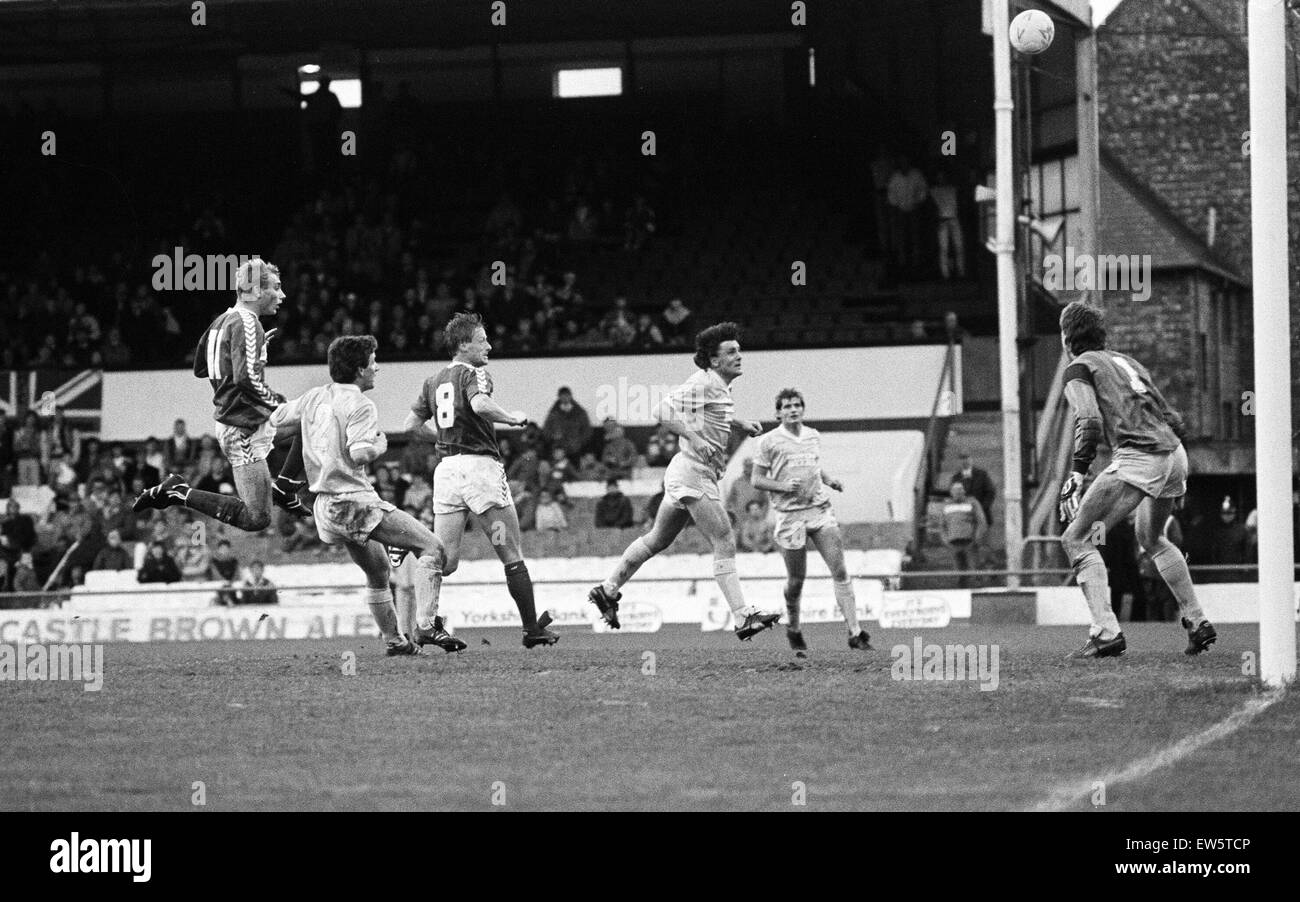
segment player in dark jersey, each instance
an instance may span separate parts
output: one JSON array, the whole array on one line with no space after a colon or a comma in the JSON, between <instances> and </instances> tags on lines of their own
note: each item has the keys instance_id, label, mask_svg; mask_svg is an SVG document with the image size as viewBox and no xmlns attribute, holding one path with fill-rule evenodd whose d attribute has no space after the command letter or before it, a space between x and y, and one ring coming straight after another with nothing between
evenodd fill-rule
<instances>
[{"instance_id":1,"label":"player in dark jersey","mask_svg":"<svg viewBox=\"0 0 1300 902\"><path fill-rule=\"evenodd\" d=\"M236 279L236 303L214 320L202 336L196 350L194 375L209 380L212 387L217 440L232 470L237 496L194 490L177 474L168 474L161 483L138 496L132 505L135 512L181 505L248 532L261 532L271 523L271 502L302 517L309 513L296 494L304 486L301 441L295 437L279 475L273 483L267 462L277 431L269 422L272 413L286 398L267 387L264 376L268 345L276 330L264 333L259 318L276 314L283 297L278 268L255 257L239 266Z\"/></svg>"},{"instance_id":2,"label":"player in dark jersey","mask_svg":"<svg viewBox=\"0 0 1300 902\"><path fill-rule=\"evenodd\" d=\"M487 537L505 568L507 587L518 608L524 628L523 646L553 645L560 637L546 628L550 617L537 618L531 578L522 556L522 539L516 511L499 453L494 423L523 428L529 420L510 414L492 399L493 383L486 369L491 348L480 316L460 312L451 318L443 333L454 355L451 364L426 380L403 425L403 430L435 440L440 459L434 473L435 532L446 550L441 574L449 575L456 570L466 523L471 514ZM417 610L416 642L432 627L432 616L428 610Z\"/></svg>"},{"instance_id":3,"label":"player in dark jersey","mask_svg":"<svg viewBox=\"0 0 1300 902\"><path fill-rule=\"evenodd\" d=\"M1181 441L1182 419L1155 387L1146 368L1127 355L1105 348L1106 333L1101 310L1076 300L1063 309L1060 319L1062 343L1072 360L1065 372L1065 394L1075 416L1073 467L1060 492L1060 516L1067 525L1061 540L1090 609L1092 625L1087 643L1070 657L1084 658L1118 656L1127 648L1111 605L1107 571L1095 541L1136 509L1136 538L1176 598L1189 639L1186 654L1193 655L1207 650L1218 636L1198 604L1186 561L1177 547L1164 536L1163 528L1177 498L1185 494L1188 463ZM1098 445L1104 441L1112 448L1112 462L1084 492L1083 486Z\"/></svg>"}]
</instances>

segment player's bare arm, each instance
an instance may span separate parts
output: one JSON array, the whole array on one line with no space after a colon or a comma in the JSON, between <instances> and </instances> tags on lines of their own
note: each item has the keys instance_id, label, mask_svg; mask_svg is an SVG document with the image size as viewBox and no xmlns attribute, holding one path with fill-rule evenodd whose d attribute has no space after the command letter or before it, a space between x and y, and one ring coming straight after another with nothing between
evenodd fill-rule
<instances>
[{"instance_id":1,"label":"player's bare arm","mask_svg":"<svg viewBox=\"0 0 1300 902\"><path fill-rule=\"evenodd\" d=\"M767 466L761 465L756 462L753 467L750 482L755 488L763 490L784 493L792 493L799 490L800 484L797 479L777 480L768 476L769 470Z\"/></svg>"},{"instance_id":2,"label":"player's bare arm","mask_svg":"<svg viewBox=\"0 0 1300 902\"><path fill-rule=\"evenodd\" d=\"M836 478L829 476L824 470L820 470L820 476L821 482L833 490L838 492L842 492L844 487L842 481Z\"/></svg>"},{"instance_id":3,"label":"player's bare arm","mask_svg":"<svg viewBox=\"0 0 1300 902\"><path fill-rule=\"evenodd\" d=\"M665 401L660 404L656 416L657 422L679 437L686 444L703 460L717 464L718 453L716 449L700 436L696 428L682 419L680 414L670 402Z\"/></svg>"},{"instance_id":4,"label":"player's bare arm","mask_svg":"<svg viewBox=\"0 0 1300 902\"><path fill-rule=\"evenodd\" d=\"M508 412L489 396L480 392L471 399L470 404L475 413L491 422L520 427L526 426L529 421L526 417L517 417Z\"/></svg>"},{"instance_id":5,"label":"player's bare arm","mask_svg":"<svg viewBox=\"0 0 1300 902\"><path fill-rule=\"evenodd\" d=\"M418 438L430 441L436 441L438 436L436 426L432 425L433 419L425 420L413 411L409 411L402 425L402 431L411 434L413 438Z\"/></svg>"}]
</instances>

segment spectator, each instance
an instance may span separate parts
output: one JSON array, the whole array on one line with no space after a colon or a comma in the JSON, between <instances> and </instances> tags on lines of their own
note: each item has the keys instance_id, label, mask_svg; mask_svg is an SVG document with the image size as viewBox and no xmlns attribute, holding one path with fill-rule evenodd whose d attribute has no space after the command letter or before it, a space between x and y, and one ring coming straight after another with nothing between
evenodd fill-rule
<instances>
[{"instance_id":1,"label":"spectator","mask_svg":"<svg viewBox=\"0 0 1300 902\"><path fill-rule=\"evenodd\" d=\"M517 481L529 486L536 485L538 471L540 462L538 452L532 448L526 448L517 458L507 472L509 482Z\"/></svg>"},{"instance_id":2,"label":"spectator","mask_svg":"<svg viewBox=\"0 0 1300 902\"><path fill-rule=\"evenodd\" d=\"M250 564L250 576L244 583L244 589L240 594L239 603L245 605L273 605L278 604L278 594L274 584L264 574L265 564L260 560L255 560Z\"/></svg>"},{"instance_id":3,"label":"spectator","mask_svg":"<svg viewBox=\"0 0 1300 902\"><path fill-rule=\"evenodd\" d=\"M577 459L591 436L593 429L590 418L586 410L574 400L571 390L567 387L561 387L558 392L556 400L547 415L542 427L542 431L551 447L561 447L570 458Z\"/></svg>"},{"instance_id":4,"label":"spectator","mask_svg":"<svg viewBox=\"0 0 1300 902\"><path fill-rule=\"evenodd\" d=\"M24 552L29 552L35 547L37 539L35 523L31 516L23 513L18 502L11 497L6 505L6 513L0 524L0 541L3 545L5 556L13 558Z\"/></svg>"},{"instance_id":5,"label":"spectator","mask_svg":"<svg viewBox=\"0 0 1300 902\"><path fill-rule=\"evenodd\" d=\"M32 554L24 553L19 558L13 574L12 585L12 590L15 594L20 593L34 593L42 591L42 586L36 574Z\"/></svg>"},{"instance_id":6,"label":"spectator","mask_svg":"<svg viewBox=\"0 0 1300 902\"><path fill-rule=\"evenodd\" d=\"M612 308L608 311L601 320L598 327L602 335L616 347L626 347L630 345L636 334L636 329L633 323L633 314L629 308L626 297L619 296L614 299Z\"/></svg>"},{"instance_id":7,"label":"spectator","mask_svg":"<svg viewBox=\"0 0 1300 902\"><path fill-rule=\"evenodd\" d=\"M888 186L894 170L894 156L884 144L880 144L876 154L870 164L870 170L872 182L874 223L876 228L876 249L887 259L892 259L890 240L890 207L888 201Z\"/></svg>"},{"instance_id":8,"label":"spectator","mask_svg":"<svg viewBox=\"0 0 1300 902\"><path fill-rule=\"evenodd\" d=\"M76 496L79 478L70 456L55 452L51 458L51 472L49 478L49 486L60 499L70 500Z\"/></svg>"},{"instance_id":9,"label":"spectator","mask_svg":"<svg viewBox=\"0 0 1300 902\"><path fill-rule=\"evenodd\" d=\"M921 220L924 205L929 195L928 186L922 172L905 157L900 157L887 187L887 198L891 213L891 243L894 253L894 264L900 269L918 273L921 266Z\"/></svg>"},{"instance_id":10,"label":"spectator","mask_svg":"<svg viewBox=\"0 0 1300 902\"><path fill-rule=\"evenodd\" d=\"M1251 552L1250 535L1243 523L1239 520L1237 507L1229 496L1225 496L1219 510L1217 519L1206 531L1205 558L1201 563L1212 565L1250 564ZM1201 582L1241 582L1254 581L1257 577L1253 571L1244 569L1207 571L1197 577Z\"/></svg>"},{"instance_id":11,"label":"spectator","mask_svg":"<svg viewBox=\"0 0 1300 902\"><path fill-rule=\"evenodd\" d=\"M564 509L551 491L543 488L539 493L539 499L536 512L536 528L540 531L548 530L559 531L567 530L568 524Z\"/></svg>"},{"instance_id":12,"label":"spectator","mask_svg":"<svg viewBox=\"0 0 1300 902\"><path fill-rule=\"evenodd\" d=\"M607 481L605 494L597 503L594 516L594 525L598 528L614 528L623 529L633 526L633 512L631 502L620 490L618 479L611 478Z\"/></svg>"},{"instance_id":13,"label":"spectator","mask_svg":"<svg viewBox=\"0 0 1300 902\"><path fill-rule=\"evenodd\" d=\"M16 465L16 484L27 486L39 485L42 481L41 462L43 456L42 445L43 432L40 425L39 417L35 411L29 410L23 416L23 425L18 429L13 438L13 453Z\"/></svg>"},{"instance_id":14,"label":"spectator","mask_svg":"<svg viewBox=\"0 0 1300 902\"><path fill-rule=\"evenodd\" d=\"M226 461L219 457L213 457L208 472L194 484L193 488L199 491L231 495L236 494L233 478L228 471Z\"/></svg>"},{"instance_id":15,"label":"spectator","mask_svg":"<svg viewBox=\"0 0 1300 902\"><path fill-rule=\"evenodd\" d=\"M150 545L148 554L138 574L137 578L139 583L173 583L181 581L181 573L174 559L169 555L165 544L160 541L155 541Z\"/></svg>"},{"instance_id":16,"label":"spectator","mask_svg":"<svg viewBox=\"0 0 1300 902\"><path fill-rule=\"evenodd\" d=\"M422 474L413 474L408 481L403 497L403 506L408 507L413 507L417 510L422 509L432 497L432 489L428 480Z\"/></svg>"},{"instance_id":17,"label":"spectator","mask_svg":"<svg viewBox=\"0 0 1300 902\"><path fill-rule=\"evenodd\" d=\"M239 562L232 552L231 543L225 539L220 539L212 556L208 572L208 579L222 582L225 588L218 592L216 601L218 605L229 606L234 605L237 601L237 593L229 588L233 586L239 574Z\"/></svg>"},{"instance_id":18,"label":"spectator","mask_svg":"<svg viewBox=\"0 0 1300 902\"><path fill-rule=\"evenodd\" d=\"M754 461L752 457L746 457L742 463L742 474L734 480L728 492L725 508L736 523L741 521L751 502L757 501L760 505L765 519L768 515L769 499L767 492L753 486L752 480Z\"/></svg>"},{"instance_id":19,"label":"spectator","mask_svg":"<svg viewBox=\"0 0 1300 902\"><path fill-rule=\"evenodd\" d=\"M198 444L188 435L185 420L178 419L174 421L173 434L169 437L163 450L165 472L181 474L187 472L198 456Z\"/></svg>"},{"instance_id":20,"label":"spectator","mask_svg":"<svg viewBox=\"0 0 1300 902\"><path fill-rule=\"evenodd\" d=\"M557 447L552 450L552 458L550 466L550 477L552 481L563 483L571 481L575 478L574 468L563 448Z\"/></svg>"},{"instance_id":21,"label":"spectator","mask_svg":"<svg viewBox=\"0 0 1300 902\"><path fill-rule=\"evenodd\" d=\"M972 499L968 499L963 482L955 481L950 485L950 499L943 508L940 533L941 542L953 553L954 569L962 571L973 569L970 551L982 541L987 526L981 506ZM969 584L968 578L964 573L959 579L959 586L966 589Z\"/></svg>"},{"instance_id":22,"label":"spectator","mask_svg":"<svg viewBox=\"0 0 1300 902\"><path fill-rule=\"evenodd\" d=\"M1104 544L1097 547L1107 568L1112 610L1118 618L1122 616L1124 595L1130 596L1130 607L1127 619L1135 621L1147 620L1147 603L1142 584L1138 560L1139 550L1135 534L1134 514L1122 519L1106 532Z\"/></svg>"},{"instance_id":23,"label":"spectator","mask_svg":"<svg viewBox=\"0 0 1300 902\"><path fill-rule=\"evenodd\" d=\"M15 459L13 447L14 433L11 427L9 417L0 412L0 495L9 496L15 477Z\"/></svg>"},{"instance_id":24,"label":"spectator","mask_svg":"<svg viewBox=\"0 0 1300 902\"><path fill-rule=\"evenodd\" d=\"M583 481L602 481L606 479L608 474L604 466L598 461L593 453L587 452L581 456L577 472L577 479Z\"/></svg>"},{"instance_id":25,"label":"spectator","mask_svg":"<svg viewBox=\"0 0 1300 902\"><path fill-rule=\"evenodd\" d=\"M634 199L633 204L627 211L625 215L625 234L624 249L631 251L640 250L648 239L656 232L656 215L643 195L637 194Z\"/></svg>"},{"instance_id":26,"label":"spectator","mask_svg":"<svg viewBox=\"0 0 1300 902\"><path fill-rule=\"evenodd\" d=\"M601 461L611 478L630 478L639 455L634 444L625 435L623 427L611 417L604 421L605 441Z\"/></svg>"},{"instance_id":27,"label":"spectator","mask_svg":"<svg viewBox=\"0 0 1300 902\"><path fill-rule=\"evenodd\" d=\"M964 238L958 216L958 202L956 188L949 182L946 172L939 168L935 173L935 182L929 193L935 206L937 218L937 240L940 274L945 281L951 278L954 265L958 279L966 277ZM950 263L949 256L951 250L953 259Z\"/></svg>"},{"instance_id":28,"label":"spectator","mask_svg":"<svg viewBox=\"0 0 1300 902\"><path fill-rule=\"evenodd\" d=\"M183 579L190 581L200 581L208 578L210 572L212 556L205 542L197 540L199 536L195 536L191 539L183 538L176 538L174 556L181 571Z\"/></svg>"},{"instance_id":29,"label":"spectator","mask_svg":"<svg viewBox=\"0 0 1300 902\"><path fill-rule=\"evenodd\" d=\"M662 332L654 323L652 317L648 314L643 313L638 315L634 334L630 343L633 350L649 351L661 348L664 344L664 338Z\"/></svg>"},{"instance_id":30,"label":"spectator","mask_svg":"<svg viewBox=\"0 0 1300 902\"><path fill-rule=\"evenodd\" d=\"M686 307L682 299L678 297L671 300L662 315L664 323L663 336L667 345L678 346L685 345L693 336L692 312Z\"/></svg>"},{"instance_id":31,"label":"spectator","mask_svg":"<svg viewBox=\"0 0 1300 902\"><path fill-rule=\"evenodd\" d=\"M530 531L536 528L536 517L537 499L531 488L529 483L512 478L509 483L521 531Z\"/></svg>"},{"instance_id":32,"label":"spectator","mask_svg":"<svg viewBox=\"0 0 1300 902\"><path fill-rule=\"evenodd\" d=\"M91 569L98 571L104 570L119 571L133 569L133 555L123 544L121 534L117 529L108 531L106 545L96 554Z\"/></svg>"},{"instance_id":33,"label":"spectator","mask_svg":"<svg viewBox=\"0 0 1300 902\"><path fill-rule=\"evenodd\" d=\"M749 501L745 509L745 515L740 524L738 543L740 550L767 553L775 549L773 526L767 517L763 502L757 499Z\"/></svg>"},{"instance_id":34,"label":"spectator","mask_svg":"<svg viewBox=\"0 0 1300 902\"><path fill-rule=\"evenodd\" d=\"M970 452L963 451L959 456L960 469L954 474L949 482L961 482L967 496L978 502L982 508L987 526L992 526L992 509L997 492L989 474L981 468L973 466Z\"/></svg>"},{"instance_id":35,"label":"spectator","mask_svg":"<svg viewBox=\"0 0 1300 902\"><path fill-rule=\"evenodd\" d=\"M648 441L646 452L647 465L654 467L666 466L677 452L678 448L678 439L677 435L661 425Z\"/></svg>"},{"instance_id":36,"label":"spectator","mask_svg":"<svg viewBox=\"0 0 1300 902\"><path fill-rule=\"evenodd\" d=\"M106 534L111 530L117 529L124 539L134 539L136 532L136 514L126 504L123 494L120 489L114 487L107 492L107 501L100 511L100 528Z\"/></svg>"}]
</instances>

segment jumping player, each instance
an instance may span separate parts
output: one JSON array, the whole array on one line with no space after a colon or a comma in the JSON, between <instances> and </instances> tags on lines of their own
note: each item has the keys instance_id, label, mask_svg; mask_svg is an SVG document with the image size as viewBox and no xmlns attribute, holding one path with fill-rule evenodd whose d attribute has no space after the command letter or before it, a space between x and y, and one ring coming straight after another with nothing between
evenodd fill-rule
<instances>
[{"instance_id":1,"label":"jumping player","mask_svg":"<svg viewBox=\"0 0 1300 902\"><path fill-rule=\"evenodd\" d=\"M1126 642L1110 604L1107 569L1091 539L1097 524L1107 531L1136 509L1136 537L1177 600L1188 637L1187 655L1200 654L1216 641L1218 635L1198 604L1186 561L1175 545L1162 532L1176 499L1185 494L1189 460L1181 442L1182 419L1155 387L1146 368L1127 355L1105 348L1106 334L1102 311L1077 300L1063 309L1060 319L1062 343L1071 360L1065 372L1065 393L1075 418L1073 469L1060 489L1060 517L1067 525L1061 541L1090 609L1092 625L1087 643L1070 657L1083 658L1117 656L1126 650ZM1099 443L1104 440L1113 450L1112 462L1086 490L1082 488Z\"/></svg>"},{"instance_id":2,"label":"jumping player","mask_svg":"<svg viewBox=\"0 0 1300 902\"><path fill-rule=\"evenodd\" d=\"M591 589L588 596L610 627L618 629L619 590L648 559L669 547L681 530L692 521L712 544L715 578L736 621L736 635L744 642L779 621L779 613L765 613L745 602L735 563L736 547L731 525L723 505L718 481L725 467L727 449L733 420L753 437L763 432L761 422L735 419L730 383L741 374L740 329L735 323L727 322L708 327L696 336L694 361L699 370L668 395L657 412L659 422L681 438L681 448L665 469L664 496L651 531L630 544L609 579Z\"/></svg>"},{"instance_id":3,"label":"jumping player","mask_svg":"<svg viewBox=\"0 0 1300 902\"><path fill-rule=\"evenodd\" d=\"M870 651L869 635L859 624L853 587L845 565L843 539L830 504L828 488L843 492L842 482L828 476L820 466L820 432L802 424L806 404L798 389L786 388L777 393L775 404L779 426L760 437L751 480L753 487L772 492L772 504L778 515L774 538L786 565L787 638L792 649L803 652L807 647L800 628L800 601L806 570L806 541L813 542L831 573L836 601L846 620L849 648Z\"/></svg>"},{"instance_id":4,"label":"jumping player","mask_svg":"<svg viewBox=\"0 0 1300 902\"><path fill-rule=\"evenodd\" d=\"M379 429L377 406L362 393L372 390L379 367L375 360L377 341L369 335L336 337L329 347L327 357L331 382L280 406L271 417L272 427L299 427L303 439L304 459L311 492L315 494L314 512L319 538L328 545L342 544L366 575L368 605L387 645L387 655L418 655L418 646L433 644L449 652L463 650L467 644L447 633L436 614L443 548L436 536L414 517L380 498L367 478L364 468L387 451L386 434ZM417 627L412 635L402 635L389 587L390 564L385 545L410 550L416 554L413 580L418 607L432 613L424 628Z\"/></svg>"},{"instance_id":5,"label":"jumping player","mask_svg":"<svg viewBox=\"0 0 1300 902\"><path fill-rule=\"evenodd\" d=\"M434 474L433 497L436 533L446 551L439 579L456 571L467 520L472 516L490 541L504 567L507 586L522 618L524 648L555 644L560 636L546 627L550 617L536 615L533 585L523 556L520 526L501 460L494 427L495 422L522 428L529 420L512 416L492 398L493 382L486 368L491 347L478 314L456 313L447 324L443 334L454 355L451 363L425 382L403 426L404 431L422 430L435 440L440 459ZM421 633L433 622L435 611L422 602L417 602L417 621Z\"/></svg>"},{"instance_id":6,"label":"jumping player","mask_svg":"<svg viewBox=\"0 0 1300 902\"><path fill-rule=\"evenodd\" d=\"M275 315L284 297L278 269L256 257L239 266L236 303L213 321L199 341L193 370L197 377L209 379L214 393L216 436L223 453L231 467L238 496L194 490L178 474L168 474L160 484L138 495L132 510L163 509L178 504L248 532L261 532L271 523L271 502L300 516L308 513L296 494L303 485L301 443L296 438L281 472L273 484L267 462L276 435L269 422L272 411L286 399L267 387L264 377L268 345L276 330L265 333L258 318Z\"/></svg>"}]
</instances>

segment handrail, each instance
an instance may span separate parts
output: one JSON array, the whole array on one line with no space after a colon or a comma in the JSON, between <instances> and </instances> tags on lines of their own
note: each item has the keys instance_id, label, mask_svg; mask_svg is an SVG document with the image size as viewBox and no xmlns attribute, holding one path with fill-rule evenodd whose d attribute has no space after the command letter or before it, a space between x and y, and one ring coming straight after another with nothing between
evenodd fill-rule
<instances>
[{"instance_id":1,"label":"handrail","mask_svg":"<svg viewBox=\"0 0 1300 902\"><path fill-rule=\"evenodd\" d=\"M949 330L947 350L928 419L923 442L922 457L914 487L914 528L913 532L916 552L921 553L924 543L924 533L926 525L926 501L937 464L934 460L938 412L946 388L944 383L953 384L955 377L954 350L956 345L953 333Z\"/></svg>"}]
</instances>

